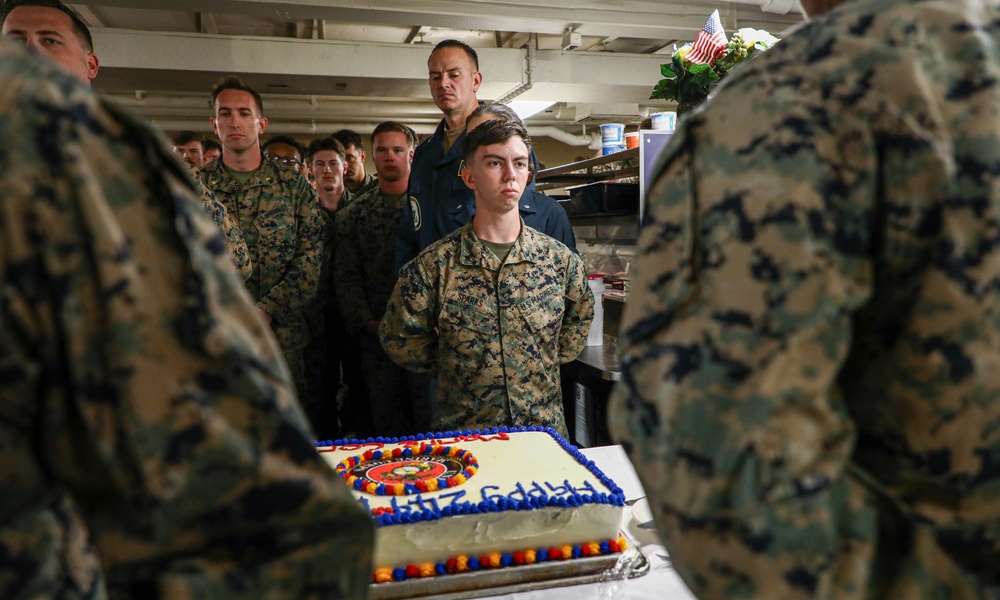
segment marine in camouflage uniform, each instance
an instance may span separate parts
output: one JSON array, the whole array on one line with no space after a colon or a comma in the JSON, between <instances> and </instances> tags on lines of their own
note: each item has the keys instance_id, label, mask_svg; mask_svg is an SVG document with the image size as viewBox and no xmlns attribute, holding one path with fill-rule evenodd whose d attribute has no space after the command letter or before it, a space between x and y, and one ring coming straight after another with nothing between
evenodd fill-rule
<instances>
[{"instance_id":1,"label":"marine in camouflage uniform","mask_svg":"<svg viewBox=\"0 0 1000 600\"><path fill-rule=\"evenodd\" d=\"M644 485L660 532L679 573L699 598L955 599L1000 597L1000 185L1000 9L996 3L967 0L849 0L805 25L732 75L703 109L686 115L667 149L650 195L640 240L638 271L626 311L622 349L623 377L612 403L612 432L623 442Z\"/></svg>"},{"instance_id":2,"label":"marine in camouflage uniform","mask_svg":"<svg viewBox=\"0 0 1000 600\"><path fill-rule=\"evenodd\" d=\"M435 243L403 267L379 329L381 341L388 355L398 364L413 371L431 373L437 378L436 432L498 426L548 426L569 437L563 411L558 365L574 360L584 348L593 314L594 301L581 259L561 243L522 224L520 235L504 263L474 234L472 222Z\"/></svg>"},{"instance_id":3,"label":"marine in camouflage uniform","mask_svg":"<svg viewBox=\"0 0 1000 600\"><path fill-rule=\"evenodd\" d=\"M246 284L258 307L271 317L271 328L283 351L300 394L308 393L303 352L311 337L305 312L317 294L322 257L322 219L312 187L299 172L262 157L260 166L244 185L229 174L222 160L215 161L199 170L200 179L218 198L231 216L235 217L248 248L253 271Z\"/></svg>"},{"instance_id":4,"label":"marine in camouflage uniform","mask_svg":"<svg viewBox=\"0 0 1000 600\"><path fill-rule=\"evenodd\" d=\"M339 359L344 345L347 340L334 290L334 263L337 243L336 214L355 199L345 188L337 211L331 211L320 205L323 228L322 236L323 244L322 261L316 300L307 312L307 322L313 335L305 350L305 366L309 390L308 394L301 397L304 406L314 428L322 439L333 439L341 436L343 432L339 424L338 413L338 397L341 387L341 364Z\"/></svg>"},{"instance_id":5,"label":"marine in camouflage uniform","mask_svg":"<svg viewBox=\"0 0 1000 600\"><path fill-rule=\"evenodd\" d=\"M233 257L234 262L244 281L248 279L252 272L252 267L247 246L240 229L238 225L212 191L200 179L197 173L198 169L191 167L189 172L200 187L204 207L222 234L222 238Z\"/></svg>"},{"instance_id":6,"label":"marine in camouflage uniform","mask_svg":"<svg viewBox=\"0 0 1000 600\"><path fill-rule=\"evenodd\" d=\"M389 195L376 188L337 213L338 241L334 272L337 283L337 297L346 330L358 339L361 347L364 373L371 400L371 410L375 435L396 436L421 432L430 427L429 421L415 411L420 398L426 398L427 380L396 365L384 351L377 336L366 330L366 323L381 320L398 277L394 254L398 217L406 201L406 194Z\"/></svg>"},{"instance_id":7,"label":"marine in camouflage uniform","mask_svg":"<svg viewBox=\"0 0 1000 600\"><path fill-rule=\"evenodd\" d=\"M253 306L216 227L204 213L190 179L155 133L96 97L78 81L5 41L0 43L0 131L8 143L0 150L0 535L0 598L360 598L367 592L373 531L370 520L310 444L308 426L292 392L278 347Z\"/></svg>"}]
</instances>

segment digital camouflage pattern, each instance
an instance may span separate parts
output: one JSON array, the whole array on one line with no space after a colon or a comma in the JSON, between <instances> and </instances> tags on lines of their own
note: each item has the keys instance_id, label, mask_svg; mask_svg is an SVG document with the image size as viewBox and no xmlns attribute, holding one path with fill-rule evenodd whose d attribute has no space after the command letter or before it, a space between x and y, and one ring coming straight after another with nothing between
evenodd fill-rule
<instances>
[{"instance_id":1,"label":"digital camouflage pattern","mask_svg":"<svg viewBox=\"0 0 1000 600\"><path fill-rule=\"evenodd\" d=\"M337 213L336 219L339 238L334 265L334 274L337 285L337 297L347 331L356 336L368 321L381 319L398 276L394 263L394 247L399 215L406 201L405 194L391 203L377 187L372 191L358 198L356 202Z\"/></svg>"},{"instance_id":2,"label":"digital camouflage pattern","mask_svg":"<svg viewBox=\"0 0 1000 600\"><path fill-rule=\"evenodd\" d=\"M394 254L398 217L407 199L406 194L387 196L377 187L337 214L338 242L335 265L337 296L347 331L358 338L362 354L362 366L369 393L374 430L377 435L398 436L424 432L416 423L425 423L425 428L430 426L423 401L417 411L417 399L426 398L427 378L409 372L396 364L387 356L377 337L363 328L368 321L381 321L398 277Z\"/></svg>"},{"instance_id":3,"label":"digital camouflage pattern","mask_svg":"<svg viewBox=\"0 0 1000 600\"><path fill-rule=\"evenodd\" d=\"M232 255L235 264L244 281L248 279L252 272L252 267L247 246L239 226L229 214L225 207L214 194L200 179L197 174L197 169L190 167L191 174L200 187L204 206L221 232L223 238Z\"/></svg>"},{"instance_id":4,"label":"digital camouflage pattern","mask_svg":"<svg viewBox=\"0 0 1000 600\"><path fill-rule=\"evenodd\" d=\"M336 210L332 211L318 204L320 210L322 227L322 265L320 278L319 291L316 306L333 308L335 311L340 309L335 296L335 266L338 240L337 215L355 202L356 198L350 191L345 188Z\"/></svg>"},{"instance_id":5,"label":"digital camouflage pattern","mask_svg":"<svg viewBox=\"0 0 1000 600\"><path fill-rule=\"evenodd\" d=\"M413 371L433 373L438 379L435 431L459 430L500 426L549 426L568 438L560 389L559 364L573 361L584 348L593 316L594 302L581 259L561 243L524 225L522 220L521 233L504 264L475 236L470 223L433 245L403 267L379 329L382 346L396 363Z\"/></svg>"},{"instance_id":6,"label":"digital camouflage pattern","mask_svg":"<svg viewBox=\"0 0 1000 600\"><path fill-rule=\"evenodd\" d=\"M351 192L355 197L359 198L371 192L379 190L378 174L366 173L366 174L361 184L358 188Z\"/></svg>"},{"instance_id":7,"label":"digital camouflage pattern","mask_svg":"<svg viewBox=\"0 0 1000 600\"><path fill-rule=\"evenodd\" d=\"M369 583L373 525L344 485L314 451L305 418L290 389L278 347L253 306L215 225L205 214L191 180L157 134L100 100L72 77L7 42L0 42L0 151L0 596L5 599L199 598L364 598Z\"/></svg>"},{"instance_id":8,"label":"digital camouflage pattern","mask_svg":"<svg viewBox=\"0 0 1000 600\"><path fill-rule=\"evenodd\" d=\"M730 76L703 109L687 115L671 141L648 199L637 270L623 324L623 377L612 401L611 426L636 465L673 564L698 598L962 599L1000 597L1000 185L1000 9L996 3L973 0L852 0L813 20Z\"/></svg>"},{"instance_id":9,"label":"digital camouflage pattern","mask_svg":"<svg viewBox=\"0 0 1000 600\"><path fill-rule=\"evenodd\" d=\"M359 425L358 421L371 422L365 415L368 402L361 367L360 350L355 339L346 332L337 298L339 294L334 274L334 265L338 243L336 220L338 215L355 201L355 197L345 187L336 210L332 211L319 204L323 222L323 256L318 295L308 315L308 320L313 336L305 352L306 370L309 392L302 400L309 418L323 439L335 439L345 432L366 438L370 426ZM341 394L341 373L348 393ZM341 400L338 408L338 396Z\"/></svg>"},{"instance_id":10,"label":"digital camouflage pattern","mask_svg":"<svg viewBox=\"0 0 1000 600\"><path fill-rule=\"evenodd\" d=\"M272 318L271 328L285 353L303 349L309 341L310 335L304 312L317 295L322 257L323 223L314 191L306 179L296 171L262 157L261 166L244 186L230 176L221 160L214 161L199 171L200 178L212 191L238 223L249 251L253 272L245 284L259 307Z\"/></svg>"}]
</instances>

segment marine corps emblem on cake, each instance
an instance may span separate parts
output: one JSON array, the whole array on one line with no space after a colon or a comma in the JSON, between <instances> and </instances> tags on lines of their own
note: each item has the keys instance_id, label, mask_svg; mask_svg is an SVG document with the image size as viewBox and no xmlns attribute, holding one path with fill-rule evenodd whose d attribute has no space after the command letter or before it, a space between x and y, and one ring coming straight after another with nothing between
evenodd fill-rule
<instances>
[{"instance_id":1,"label":"marine corps emblem on cake","mask_svg":"<svg viewBox=\"0 0 1000 600\"><path fill-rule=\"evenodd\" d=\"M392 458L360 464L351 470L351 475L364 478L375 483L391 485L409 483L413 484L431 479L450 478L460 473L466 466L459 461L448 457L439 457L434 456L415 459L403 457Z\"/></svg>"},{"instance_id":2,"label":"marine corps emblem on cake","mask_svg":"<svg viewBox=\"0 0 1000 600\"><path fill-rule=\"evenodd\" d=\"M459 486L478 471L478 463L473 455L466 450L449 446L422 444L412 448L397 448L390 451L370 450L359 456L351 456L339 462L334 470L354 489L376 495L405 495L429 492Z\"/></svg>"}]
</instances>

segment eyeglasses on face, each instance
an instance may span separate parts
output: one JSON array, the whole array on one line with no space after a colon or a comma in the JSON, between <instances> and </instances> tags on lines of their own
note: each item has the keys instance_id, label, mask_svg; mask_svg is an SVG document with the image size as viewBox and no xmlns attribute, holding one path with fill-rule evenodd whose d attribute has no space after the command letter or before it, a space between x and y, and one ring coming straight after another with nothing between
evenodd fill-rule
<instances>
[{"instance_id":1,"label":"eyeglasses on face","mask_svg":"<svg viewBox=\"0 0 1000 600\"><path fill-rule=\"evenodd\" d=\"M287 157L274 156L272 159L287 166L298 167L302 162L296 158L292 157Z\"/></svg>"}]
</instances>

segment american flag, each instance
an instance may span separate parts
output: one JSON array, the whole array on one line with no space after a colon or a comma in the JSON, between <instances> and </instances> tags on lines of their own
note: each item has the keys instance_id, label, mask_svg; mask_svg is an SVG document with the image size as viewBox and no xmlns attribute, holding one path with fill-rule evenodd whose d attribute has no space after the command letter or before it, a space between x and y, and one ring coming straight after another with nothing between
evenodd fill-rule
<instances>
[{"instance_id":1,"label":"american flag","mask_svg":"<svg viewBox=\"0 0 1000 600\"><path fill-rule=\"evenodd\" d=\"M698 34L691 48L684 57L693 64L712 64L723 51L728 41L722 26L718 10L714 10L703 28Z\"/></svg>"}]
</instances>

